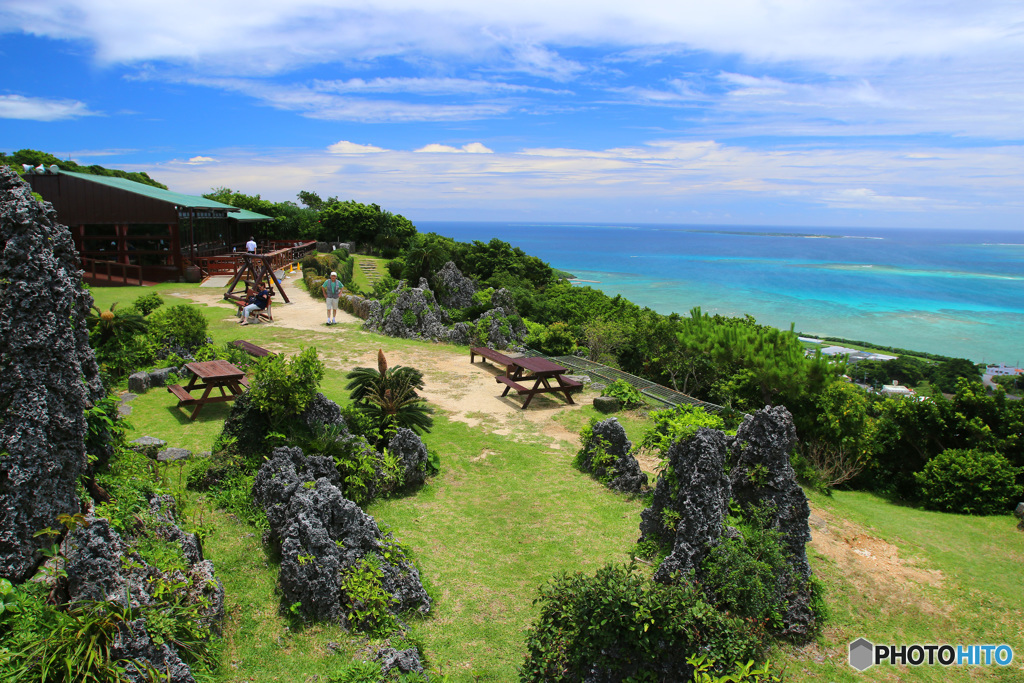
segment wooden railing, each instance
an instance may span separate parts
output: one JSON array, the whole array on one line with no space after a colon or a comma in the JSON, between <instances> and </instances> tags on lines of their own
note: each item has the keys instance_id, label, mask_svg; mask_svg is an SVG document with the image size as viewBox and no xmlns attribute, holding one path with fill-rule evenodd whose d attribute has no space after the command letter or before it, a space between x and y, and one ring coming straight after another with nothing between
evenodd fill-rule
<instances>
[{"instance_id":1,"label":"wooden railing","mask_svg":"<svg viewBox=\"0 0 1024 683\"><path fill-rule=\"evenodd\" d=\"M138 265L121 263L115 261L101 260L86 257L82 257L82 263L86 278L91 278L94 282L115 283L115 270L117 279L121 281L123 285L134 284L143 285L142 267Z\"/></svg>"},{"instance_id":2,"label":"wooden railing","mask_svg":"<svg viewBox=\"0 0 1024 683\"><path fill-rule=\"evenodd\" d=\"M271 247L271 251L260 254L269 257L271 266L275 270L281 269L298 260L307 254L315 250L316 241L277 240L265 241L264 245ZM215 275L234 275L244 263L242 257L237 253L226 253L221 255L211 256L200 256L195 259L196 264L203 272L204 277Z\"/></svg>"}]
</instances>

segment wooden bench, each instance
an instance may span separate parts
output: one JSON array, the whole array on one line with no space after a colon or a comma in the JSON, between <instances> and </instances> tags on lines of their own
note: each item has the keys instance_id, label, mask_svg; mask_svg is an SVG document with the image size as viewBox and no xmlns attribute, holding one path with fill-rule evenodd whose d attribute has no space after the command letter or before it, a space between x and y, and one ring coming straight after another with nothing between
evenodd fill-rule
<instances>
[{"instance_id":1,"label":"wooden bench","mask_svg":"<svg viewBox=\"0 0 1024 683\"><path fill-rule=\"evenodd\" d=\"M167 385L167 391L175 395L179 400L179 405L182 405L195 403L196 399L183 387L177 384Z\"/></svg>"},{"instance_id":2,"label":"wooden bench","mask_svg":"<svg viewBox=\"0 0 1024 683\"><path fill-rule=\"evenodd\" d=\"M581 382L572 379L568 377L563 376L559 378L562 386L568 387L573 390L581 389L583 385Z\"/></svg>"},{"instance_id":3,"label":"wooden bench","mask_svg":"<svg viewBox=\"0 0 1024 683\"><path fill-rule=\"evenodd\" d=\"M266 357L274 354L268 350L244 340L234 340L231 344L236 347L241 349L253 356L258 357Z\"/></svg>"},{"instance_id":4,"label":"wooden bench","mask_svg":"<svg viewBox=\"0 0 1024 683\"><path fill-rule=\"evenodd\" d=\"M485 347L471 347L471 363L475 362L475 356L479 355L483 358L487 359L504 366L507 376L513 364L513 359L495 350Z\"/></svg>"},{"instance_id":5,"label":"wooden bench","mask_svg":"<svg viewBox=\"0 0 1024 683\"><path fill-rule=\"evenodd\" d=\"M519 384L508 377L503 375L495 377L496 382L506 384L508 388L505 389L503 396L508 392L509 388L515 390L521 394L525 392L532 392L529 388Z\"/></svg>"},{"instance_id":6,"label":"wooden bench","mask_svg":"<svg viewBox=\"0 0 1024 683\"><path fill-rule=\"evenodd\" d=\"M271 289L271 295L268 299L266 308L262 310L257 310L252 313L258 323L261 319L269 322L273 322L272 307L274 293ZM225 299L238 307L238 312L240 316L242 310L247 304L243 296L237 295L225 295Z\"/></svg>"}]
</instances>

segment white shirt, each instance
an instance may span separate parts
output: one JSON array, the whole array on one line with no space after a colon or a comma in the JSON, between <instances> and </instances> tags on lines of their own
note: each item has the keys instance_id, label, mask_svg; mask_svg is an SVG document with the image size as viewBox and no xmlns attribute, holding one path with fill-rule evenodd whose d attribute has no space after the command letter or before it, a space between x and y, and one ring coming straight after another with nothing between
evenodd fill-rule
<instances>
[{"instance_id":1,"label":"white shirt","mask_svg":"<svg viewBox=\"0 0 1024 683\"><path fill-rule=\"evenodd\" d=\"M246 244L246 250L251 253L255 253L257 247L257 243L253 240L249 240Z\"/></svg>"}]
</instances>

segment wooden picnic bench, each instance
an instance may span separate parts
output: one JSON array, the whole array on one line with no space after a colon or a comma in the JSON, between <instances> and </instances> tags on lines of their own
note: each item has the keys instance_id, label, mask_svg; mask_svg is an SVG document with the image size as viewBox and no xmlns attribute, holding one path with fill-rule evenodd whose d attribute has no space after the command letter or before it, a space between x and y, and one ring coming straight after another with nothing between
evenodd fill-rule
<instances>
[{"instance_id":1,"label":"wooden picnic bench","mask_svg":"<svg viewBox=\"0 0 1024 683\"><path fill-rule=\"evenodd\" d=\"M507 377L513 366L513 359L493 349L486 347L471 347L471 363L475 362L475 356L479 355L484 358L503 366Z\"/></svg>"},{"instance_id":2,"label":"wooden picnic bench","mask_svg":"<svg viewBox=\"0 0 1024 683\"><path fill-rule=\"evenodd\" d=\"M178 407L189 405L196 406L189 418L194 420L204 405L210 403L233 401L248 385L244 372L227 361L221 360L187 363L186 367L192 374L192 378L185 387L175 384L167 386L167 390L178 398ZM200 389L204 390L200 398L194 396L189 392ZM212 389L218 389L220 394L215 396L211 395Z\"/></svg>"},{"instance_id":3,"label":"wooden picnic bench","mask_svg":"<svg viewBox=\"0 0 1024 683\"><path fill-rule=\"evenodd\" d=\"M273 355L273 352L244 340L234 340L230 344L245 351L255 357L265 357Z\"/></svg>"},{"instance_id":4,"label":"wooden picnic bench","mask_svg":"<svg viewBox=\"0 0 1024 683\"><path fill-rule=\"evenodd\" d=\"M504 383L506 387L501 395L506 396L510 390L515 390L520 395L527 396L521 409L527 409L534 395L542 393L563 393L568 404L575 404L569 393L582 387L582 383L563 376L567 369L544 358L527 358L509 359L511 363L511 372L504 376L495 377L497 383ZM524 380L535 379L533 387L528 387L518 382ZM558 386L552 386L548 380L554 379ZM526 372L531 372L530 376L523 377Z\"/></svg>"}]
</instances>

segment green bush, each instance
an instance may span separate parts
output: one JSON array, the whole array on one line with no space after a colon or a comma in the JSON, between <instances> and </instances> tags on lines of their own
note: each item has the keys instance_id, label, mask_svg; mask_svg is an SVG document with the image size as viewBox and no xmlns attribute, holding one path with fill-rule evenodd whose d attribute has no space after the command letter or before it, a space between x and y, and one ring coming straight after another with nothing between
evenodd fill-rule
<instances>
[{"instance_id":1,"label":"green bush","mask_svg":"<svg viewBox=\"0 0 1024 683\"><path fill-rule=\"evenodd\" d=\"M781 532L775 529L765 528L768 517L755 511L750 522L730 520L741 533L737 538L722 537L702 561L700 574L702 585L718 606L738 615L751 618L773 629L781 629L783 616L788 607L785 594L794 581Z\"/></svg>"},{"instance_id":2,"label":"green bush","mask_svg":"<svg viewBox=\"0 0 1024 683\"><path fill-rule=\"evenodd\" d=\"M576 341L571 329L568 325L562 322L553 322L548 326L530 334L525 342L529 346L536 349L549 356L572 355L577 349Z\"/></svg>"},{"instance_id":3,"label":"green bush","mask_svg":"<svg viewBox=\"0 0 1024 683\"><path fill-rule=\"evenodd\" d=\"M340 249L335 249L332 253L339 261L343 262L349 259L350 255L348 250L344 248L338 248Z\"/></svg>"},{"instance_id":4,"label":"green bush","mask_svg":"<svg viewBox=\"0 0 1024 683\"><path fill-rule=\"evenodd\" d=\"M328 276L330 272L337 271L341 263L338 257L332 254L311 254L301 259L300 264L303 271L312 270L323 276Z\"/></svg>"},{"instance_id":5,"label":"green bush","mask_svg":"<svg viewBox=\"0 0 1024 683\"><path fill-rule=\"evenodd\" d=\"M672 408L650 412L653 425L644 436L639 445L640 450L656 454L664 459L671 444L691 437L700 428L725 429L724 420L718 415L710 413L698 406L681 404Z\"/></svg>"},{"instance_id":6,"label":"green bush","mask_svg":"<svg viewBox=\"0 0 1024 683\"><path fill-rule=\"evenodd\" d=\"M207 343L207 334L208 322L198 307L188 304L181 304L169 307L161 307L148 317L149 326L148 335L151 341L156 347L166 349L184 349L190 352L194 352Z\"/></svg>"},{"instance_id":7,"label":"green bush","mask_svg":"<svg viewBox=\"0 0 1024 683\"><path fill-rule=\"evenodd\" d=\"M285 425L303 412L308 404L317 396L325 370L323 362L318 358L316 348L309 347L290 359L283 354L276 354L262 359L255 364L253 377L248 394L252 408L266 416L269 428L286 432Z\"/></svg>"},{"instance_id":8,"label":"green bush","mask_svg":"<svg viewBox=\"0 0 1024 683\"><path fill-rule=\"evenodd\" d=\"M620 400L625 408L634 408L642 406L645 402L643 396L637 388L622 379L618 379L604 389L602 393L604 396L608 396L616 398Z\"/></svg>"},{"instance_id":9,"label":"green bush","mask_svg":"<svg viewBox=\"0 0 1024 683\"><path fill-rule=\"evenodd\" d=\"M163 300L155 291L139 296L132 304L135 309L143 316L147 316L164 304Z\"/></svg>"},{"instance_id":10,"label":"green bush","mask_svg":"<svg viewBox=\"0 0 1024 683\"><path fill-rule=\"evenodd\" d=\"M319 299L324 299L322 285L328 278L314 270L305 270L303 273L303 279L309 293L313 297Z\"/></svg>"},{"instance_id":11,"label":"green bush","mask_svg":"<svg viewBox=\"0 0 1024 683\"><path fill-rule=\"evenodd\" d=\"M387 262L387 269L390 276L396 279L401 279L404 270L406 266L405 262L400 258L396 258Z\"/></svg>"},{"instance_id":12,"label":"green bush","mask_svg":"<svg viewBox=\"0 0 1024 683\"><path fill-rule=\"evenodd\" d=\"M591 576L580 573L562 575L541 588L539 616L527 633L527 656L521 671L521 681L582 681L596 676L596 680L677 681L689 679L696 669L686 661L690 656L702 654L716 661L722 672L734 669L736 664L761 657L765 643L765 632L752 620L730 615L709 603L701 589L690 583L661 584L642 577L635 566L606 565Z\"/></svg>"},{"instance_id":13,"label":"green bush","mask_svg":"<svg viewBox=\"0 0 1024 683\"><path fill-rule=\"evenodd\" d=\"M1015 480L1022 470L1011 465L1005 457L999 454L972 449L947 449L926 464L923 471L914 475L920 489L920 494L925 506L930 509L947 512L982 515L1005 512L1021 491Z\"/></svg>"}]
</instances>

